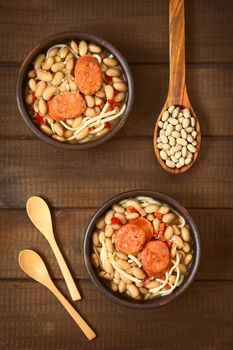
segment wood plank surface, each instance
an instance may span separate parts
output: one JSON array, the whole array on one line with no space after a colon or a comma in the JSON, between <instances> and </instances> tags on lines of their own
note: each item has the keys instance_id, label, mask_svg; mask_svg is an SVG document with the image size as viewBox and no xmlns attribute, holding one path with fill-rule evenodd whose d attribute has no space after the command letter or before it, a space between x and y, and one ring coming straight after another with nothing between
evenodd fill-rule
<instances>
[{"instance_id":1,"label":"wood plank surface","mask_svg":"<svg viewBox=\"0 0 233 350\"><path fill-rule=\"evenodd\" d=\"M21 61L23 57L39 40L52 34L64 31L77 31L90 32L105 38L118 48L129 61L138 62L142 61L153 62L168 61L168 2L163 0L148 0L141 2L140 0L132 1L107 0L99 1L92 0L59 2L59 7L56 0L35 2L11 0L2 2L0 16L0 31L2 52L0 60L4 62L9 61ZM189 0L186 9L186 40L187 62L231 62L233 55L232 37L233 33L233 24L231 18L232 3L227 0L212 0L210 5L210 0Z\"/></svg>"},{"instance_id":2,"label":"wood plank surface","mask_svg":"<svg viewBox=\"0 0 233 350\"><path fill-rule=\"evenodd\" d=\"M233 88L232 84L233 78L233 65L216 65L212 66L204 65L189 65L187 68L187 82L189 95L200 121L203 135L214 135L218 136L227 135L233 135L233 127L231 110L233 110ZM155 122L165 101L168 87L168 68L166 64L160 65L143 65L135 64L131 66L135 84L135 102L131 113L125 126L119 134L127 136L153 136ZM0 65L0 91L2 98L2 102L0 105L0 137L10 137L14 136L25 137L35 137L25 124L21 118L18 111L15 98L15 84L18 71L18 66L8 65Z\"/></svg>"},{"instance_id":3,"label":"wood plank surface","mask_svg":"<svg viewBox=\"0 0 233 350\"><path fill-rule=\"evenodd\" d=\"M151 189L163 192L173 196L185 206L190 207L233 208L233 190L232 183L233 161L232 152L233 138L203 138L200 155L198 160L191 170L182 175L174 176L165 172L159 165L154 155L152 144L152 138L129 138L119 137L93 150L78 152L69 152L49 146L42 141L28 140L0 140L0 162L3 168L0 175L1 189L1 207L10 208L24 207L27 198L34 194L42 195L50 200L55 207L98 207L104 201L116 194L133 189Z\"/></svg>"},{"instance_id":4,"label":"wood plank surface","mask_svg":"<svg viewBox=\"0 0 233 350\"><path fill-rule=\"evenodd\" d=\"M53 349L62 350L104 349L109 350L144 350L155 349L186 350L232 350L232 338L233 334L232 321L233 308L232 303L233 284L225 282L207 283L196 282L183 296L167 306L154 310L141 310L127 309L113 303L100 294L90 282L84 281L80 282L85 298L75 305L95 329L98 335L96 339L90 343L86 340L73 321L55 298L44 287L32 282L17 282L0 283L0 304L1 308L0 341L1 350L49 350ZM64 283L57 284L67 294Z\"/></svg>"},{"instance_id":5,"label":"wood plank surface","mask_svg":"<svg viewBox=\"0 0 233 350\"><path fill-rule=\"evenodd\" d=\"M232 259L233 244L232 231L232 222L233 210L205 209L192 209L190 212L194 219L199 229L202 247L202 259L197 279L202 280L233 280ZM33 249L42 255L47 262L53 277L56 278L63 278L50 247L45 239L42 235L31 223L26 214L26 211L20 210L0 210L0 221L3 227L0 231L0 254L1 258L0 271L0 279L26 278L26 276L19 267L17 259L20 251L27 248ZM79 279L88 277L83 261L83 241L85 229L95 210L94 209L53 210L53 219L57 240L70 266L74 276Z\"/></svg>"}]
</instances>

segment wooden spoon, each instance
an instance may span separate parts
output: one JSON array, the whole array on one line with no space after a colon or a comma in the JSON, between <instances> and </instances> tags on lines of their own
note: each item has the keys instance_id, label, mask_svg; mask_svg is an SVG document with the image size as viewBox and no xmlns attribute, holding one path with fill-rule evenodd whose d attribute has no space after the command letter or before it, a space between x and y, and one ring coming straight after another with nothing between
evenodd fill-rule
<instances>
[{"instance_id":1,"label":"wooden spoon","mask_svg":"<svg viewBox=\"0 0 233 350\"><path fill-rule=\"evenodd\" d=\"M26 205L27 214L32 222L37 228L45 237L49 243L54 253L63 275L65 280L71 296L74 301L82 299L81 298L80 294L76 286L69 270L64 259L56 242L53 231L51 216L49 208L46 202L40 197L35 196L29 198Z\"/></svg>"},{"instance_id":2,"label":"wooden spoon","mask_svg":"<svg viewBox=\"0 0 233 350\"><path fill-rule=\"evenodd\" d=\"M52 281L47 269L42 259L35 251L31 250L24 250L20 252L18 259L19 264L23 271L33 279L40 283L49 289L58 299L63 305L67 311L77 324L83 332L88 339L91 340L97 336L94 332L82 317L78 313L73 307L60 292L57 288Z\"/></svg>"},{"instance_id":3,"label":"wooden spoon","mask_svg":"<svg viewBox=\"0 0 233 350\"><path fill-rule=\"evenodd\" d=\"M157 120L154 132L154 150L157 158L161 166L167 171L171 173L182 173L188 170L193 165L197 158L201 142L201 134L199 121L189 100L186 87L185 68L185 27L184 4L184 0L170 0L169 7L169 49L170 71L168 95L163 108ZM191 115L195 118L197 135L196 139L197 143L197 150L194 154L191 163L180 168L170 168L166 166L165 162L161 159L158 147L157 146L157 139L160 129L158 125L164 111L171 105L178 105L184 107L189 108Z\"/></svg>"}]
</instances>

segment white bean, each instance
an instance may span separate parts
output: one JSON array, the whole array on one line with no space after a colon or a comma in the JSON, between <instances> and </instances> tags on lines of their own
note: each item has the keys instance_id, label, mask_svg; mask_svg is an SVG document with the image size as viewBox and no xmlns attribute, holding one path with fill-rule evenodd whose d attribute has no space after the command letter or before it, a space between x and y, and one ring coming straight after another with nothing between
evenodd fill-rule
<instances>
[{"instance_id":1,"label":"white bean","mask_svg":"<svg viewBox=\"0 0 233 350\"><path fill-rule=\"evenodd\" d=\"M195 153L197 150L197 148L191 144L188 144L187 148L190 152Z\"/></svg>"}]
</instances>

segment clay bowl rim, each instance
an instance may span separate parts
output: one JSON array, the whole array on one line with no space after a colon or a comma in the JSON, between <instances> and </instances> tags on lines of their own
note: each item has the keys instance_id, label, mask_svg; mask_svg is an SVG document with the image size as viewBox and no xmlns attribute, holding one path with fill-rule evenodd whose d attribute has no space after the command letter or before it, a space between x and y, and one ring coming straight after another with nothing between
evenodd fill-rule
<instances>
[{"instance_id":1,"label":"clay bowl rim","mask_svg":"<svg viewBox=\"0 0 233 350\"><path fill-rule=\"evenodd\" d=\"M191 284L192 283L197 272L200 264L201 248L199 232L197 227L192 217L186 209L181 204L171 197L165 194L151 190L133 190L121 193L105 201L93 215L88 224L85 230L83 246L83 258L89 277L97 289L106 297L112 301L122 306L139 309L147 309L156 308L167 304L174 300L179 296L184 293ZM185 218L190 227L193 241L193 253L194 257L193 262L182 284L169 295L164 297L159 297L154 299L143 301L137 301L118 293L112 292L98 276L95 269L92 265L91 260L91 238L97 219L103 215L111 206L111 205L120 201L126 198L135 197L137 196L149 196L169 205Z\"/></svg>"},{"instance_id":2,"label":"clay bowl rim","mask_svg":"<svg viewBox=\"0 0 233 350\"><path fill-rule=\"evenodd\" d=\"M108 141L114 137L123 127L128 117L133 105L134 97L134 85L132 73L126 60L117 48L104 39L89 33L72 31L70 32L63 32L52 35L43 39L30 50L24 59L19 69L16 85L16 95L17 105L21 116L25 123L38 138L53 146L63 149L76 150L86 150L95 147ZM55 140L43 133L32 121L28 113L26 104L24 100L24 93L27 76L27 73L30 69L33 59L39 54L43 52L48 48L59 43L68 41L69 40L84 40L95 43L99 45L114 55L120 63L123 72L128 85L128 94L125 111L122 116L109 132L103 136L91 142L80 144L73 144L63 143Z\"/></svg>"}]
</instances>

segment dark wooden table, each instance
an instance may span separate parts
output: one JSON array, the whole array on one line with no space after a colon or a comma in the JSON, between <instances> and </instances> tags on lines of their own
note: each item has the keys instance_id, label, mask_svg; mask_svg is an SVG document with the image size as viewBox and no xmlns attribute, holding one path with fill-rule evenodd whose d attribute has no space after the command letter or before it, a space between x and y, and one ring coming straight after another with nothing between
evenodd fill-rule
<instances>
[{"instance_id":1,"label":"dark wooden table","mask_svg":"<svg viewBox=\"0 0 233 350\"><path fill-rule=\"evenodd\" d=\"M225 0L186 0L186 36L187 82L190 99L201 122L203 141L199 159L193 168L184 175L176 176L167 173L158 165L153 152L152 138L155 121L166 97L168 82L168 1L162 0L135 1L112 0L54 1L32 1L1 0L0 5L0 40L1 44L0 67L0 159L1 163L0 220L0 350L28 350L141 349L181 349L203 350L232 349L233 339L233 258L233 185L233 44L233 2ZM154 189L171 195L189 209L199 227L202 241L202 263L195 282L183 296L171 304L156 310L142 311L127 309L114 304L101 295L89 280L82 259L82 247L84 228L94 211L104 200L117 193L136 188ZM41 39L51 34L70 30L92 32L107 39L121 51L130 64L135 81L136 96L133 110L123 130L110 142L93 150L78 153L58 150L38 140L25 125L18 113L15 98L15 84L19 65L26 53ZM52 205L57 239L82 291L83 300L74 304L90 322L98 333L97 339L90 344L55 298L44 288L28 278L20 269L17 262L18 253L25 248L35 249L45 258L55 282L66 296L70 298L53 254L45 239L31 224L25 213L25 201L33 194L42 195Z\"/></svg>"}]
</instances>

